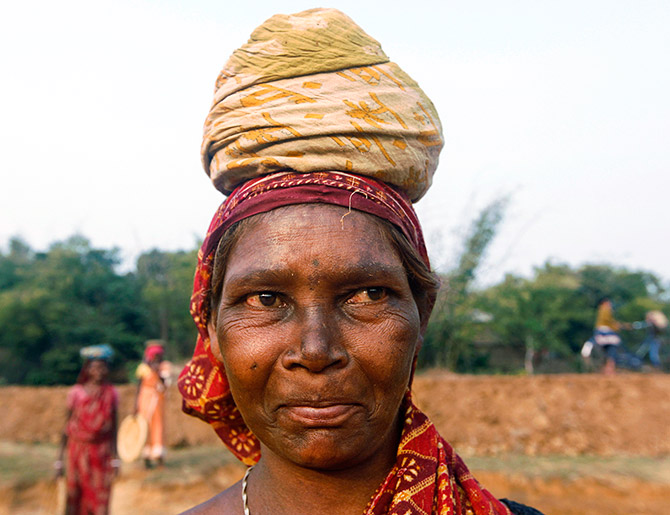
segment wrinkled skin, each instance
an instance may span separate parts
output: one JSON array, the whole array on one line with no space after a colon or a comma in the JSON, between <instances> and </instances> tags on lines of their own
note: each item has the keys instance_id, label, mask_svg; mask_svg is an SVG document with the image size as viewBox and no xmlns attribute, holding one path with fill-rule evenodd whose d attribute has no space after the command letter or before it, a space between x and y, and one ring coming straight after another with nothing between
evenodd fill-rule
<instances>
[{"instance_id":1,"label":"wrinkled skin","mask_svg":"<svg viewBox=\"0 0 670 515\"><path fill-rule=\"evenodd\" d=\"M399 410L411 376L413 362L420 346L420 316L401 260L370 215L330 205L316 204L290 206L267 213L250 225L234 247L228 259L220 302L210 329L211 346L224 365L233 396L245 420L262 444L262 456L257 475L262 482L262 470L272 464L321 471L325 473L356 475L370 479L359 499L367 500L393 464L399 436Z\"/></svg>"}]
</instances>

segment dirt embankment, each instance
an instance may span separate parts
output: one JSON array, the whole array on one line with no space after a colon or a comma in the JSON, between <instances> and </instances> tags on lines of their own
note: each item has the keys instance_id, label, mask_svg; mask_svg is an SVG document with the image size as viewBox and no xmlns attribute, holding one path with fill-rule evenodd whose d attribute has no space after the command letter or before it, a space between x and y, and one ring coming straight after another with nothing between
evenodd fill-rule
<instances>
[{"instance_id":1,"label":"dirt embankment","mask_svg":"<svg viewBox=\"0 0 670 515\"><path fill-rule=\"evenodd\" d=\"M506 453L518 453L530 455L630 455L661 456L670 454L670 376L658 375L623 374L612 377L596 375L551 375L531 377L491 376L463 376L434 372L417 376L414 387L414 397L418 405L427 412L442 434L463 455L492 455ZM1 387L0 393L0 440L23 442L58 442L64 421L66 388ZM181 413L179 394L174 386L168 393L166 420L167 446L217 444L215 433L204 423ZM121 397L120 416L131 413L135 392L133 385L119 386Z\"/></svg>"},{"instance_id":2,"label":"dirt embankment","mask_svg":"<svg viewBox=\"0 0 670 515\"><path fill-rule=\"evenodd\" d=\"M490 376L451 376L425 374L417 379L415 391L416 401L429 415L442 434L461 454L490 455L509 452L533 455L551 454L572 455L588 454L601 456L624 455L662 456L670 454L670 376L660 375L623 374L611 377L596 375L549 375L530 377Z\"/></svg>"},{"instance_id":3,"label":"dirt embankment","mask_svg":"<svg viewBox=\"0 0 670 515\"><path fill-rule=\"evenodd\" d=\"M645 514L667 513L670 500L670 375L622 374L611 378L598 375L559 375L528 377L488 376L460 376L433 371L416 377L414 392L416 403L429 414L442 434L465 459L476 477L496 496L514 499L541 509L546 515ZM166 469L144 470L139 463L125 464L112 492L112 515L177 513L214 495L241 477L244 469L223 447L207 424L181 414L179 394L173 387L168 394L166 421L167 445L183 447L169 451ZM58 488L50 470L64 421L66 388L1 387L0 398L0 478L0 515L58 513ZM131 413L136 388L121 385L121 417ZM4 468L23 472L21 476L3 474Z\"/></svg>"}]
</instances>

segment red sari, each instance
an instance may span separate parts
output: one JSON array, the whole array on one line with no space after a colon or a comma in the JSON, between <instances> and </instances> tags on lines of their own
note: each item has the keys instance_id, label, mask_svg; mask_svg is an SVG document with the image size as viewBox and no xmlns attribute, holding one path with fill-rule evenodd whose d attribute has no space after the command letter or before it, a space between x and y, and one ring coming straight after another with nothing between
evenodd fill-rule
<instances>
[{"instance_id":1,"label":"red sari","mask_svg":"<svg viewBox=\"0 0 670 515\"><path fill-rule=\"evenodd\" d=\"M67 395L67 406L71 413L66 429L68 438L66 470L67 488L67 513L79 515L89 514L103 515L108 513L111 488L114 471L111 462L114 456L114 427L118 401L118 393L111 384L102 384L95 393L89 394L82 384L75 384Z\"/></svg>"}]
</instances>

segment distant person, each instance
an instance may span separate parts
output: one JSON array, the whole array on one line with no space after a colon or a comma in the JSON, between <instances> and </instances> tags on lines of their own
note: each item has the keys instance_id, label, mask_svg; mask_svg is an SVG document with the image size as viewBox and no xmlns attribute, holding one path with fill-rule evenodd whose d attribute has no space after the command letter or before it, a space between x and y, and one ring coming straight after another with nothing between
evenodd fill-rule
<instances>
[{"instance_id":1,"label":"distant person","mask_svg":"<svg viewBox=\"0 0 670 515\"><path fill-rule=\"evenodd\" d=\"M597 309L597 313L594 331L594 339L595 343L603 348L606 356L606 360L603 372L608 375L614 374L616 369L616 359L619 348L621 344L621 338L619 334L619 330L626 326L614 318L612 303L610 299L606 297L599 301Z\"/></svg>"},{"instance_id":2,"label":"distant person","mask_svg":"<svg viewBox=\"0 0 670 515\"><path fill-rule=\"evenodd\" d=\"M55 465L58 475L62 475L65 470L67 488L66 515L88 514L103 515L109 513L109 505L112 482L120 464L116 449L118 398L117 390L107 381L109 371L108 363L114 353L108 345L97 345L83 348L80 353L84 359L84 363L76 383L69 392L67 398L68 413L58 460Z\"/></svg>"},{"instance_id":3,"label":"distant person","mask_svg":"<svg viewBox=\"0 0 670 515\"><path fill-rule=\"evenodd\" d=\"M165 450L163 442L164 430L164 410L165 392L170 380L171 364L164 360L164 343L160 340L150 340L146 342L143 361L136 370L136 376L139 380L135 405L135 413L141 415L147 422L149 427L147 441L142 453L146 468L150 468L156 465L162 466L164 464Z\"/></svg>"},{"instance_id":4,"label":"distant person","mask_svg":"<svg viewBox=\"0 0 670 515\"><path fill-rule=\"evenodd\" d=\"M648 353L650 362L655 369L661 370L660 349L662 342L662 337L668 326L668 319L661 311L653 310L646 313L644 323L635 323L640 325L637 327L646 327L647 332L645 338L636 354L640 358L644 358Z\"/></svg>"}]
</instances>

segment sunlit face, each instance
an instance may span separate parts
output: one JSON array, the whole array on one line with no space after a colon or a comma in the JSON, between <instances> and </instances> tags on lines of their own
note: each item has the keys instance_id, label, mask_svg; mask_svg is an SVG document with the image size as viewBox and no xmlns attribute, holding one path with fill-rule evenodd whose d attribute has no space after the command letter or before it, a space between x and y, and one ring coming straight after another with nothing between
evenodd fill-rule
<instances>
[{"instance_id":1,"label":"sunlit face","mask_svg":"<svg viewBox=\"0 0 670 515\"><path fill-rule=\"evenodd\" d=\"M395 453L399 431L397 418L419 344L419 314L400 257L381 234L370 215L325 204L291 206L274 210L249 227L233 249L228 260L215 329L210 329L213 346L219 347L234 399L246 422L267 449L282 458L304 466L331 470L355 465L378 453Z\"/></svg>"}]
</instances>

